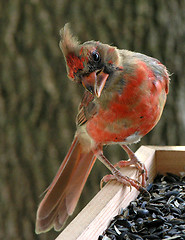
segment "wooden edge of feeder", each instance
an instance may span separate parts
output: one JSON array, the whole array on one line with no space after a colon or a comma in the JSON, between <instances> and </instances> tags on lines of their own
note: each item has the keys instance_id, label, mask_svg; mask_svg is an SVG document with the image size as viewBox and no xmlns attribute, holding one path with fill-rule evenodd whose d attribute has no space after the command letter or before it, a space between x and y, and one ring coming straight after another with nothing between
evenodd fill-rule
<instances>
[{"instance_id":1,"label":"wooden edge of feeder","mask_svg":"<svg viewBox=\"0 0 185 240\"><path fill-rule=\"evenodd\" d=\"M138 196L139 192L134 188L130 189L130 188L116 182L116 181L112 181L104 186L97 194L87 205L76 217L61 233L55 240L78 240L97 239L107 227L111 219L118 213L121 208L125 208L129 205L130 201L134 200ZM149 182L152 182L156 174L155 154L156 150L155 148L145 146L141 146L136 152L136 156L144 163L149 174ZM133 167L122 168L121 172L125 175L137 180L137 170Z\"/></svg>"},{"instance_id":2,"label":"wooden edge of feeder","mask_svg":"<svg viewBox=\"0 0 185 240\"><path fill-rule=\"evenodd\" d=\"M183 171L184 173L185 171L185 146L148 146L151 148L156 150L155 161L156 159L156 168L158 173L164 174L168 172L172 172L176 174L178 174ZM166 160L167 158L167 162Z\"/></svg>"}]
</instances>

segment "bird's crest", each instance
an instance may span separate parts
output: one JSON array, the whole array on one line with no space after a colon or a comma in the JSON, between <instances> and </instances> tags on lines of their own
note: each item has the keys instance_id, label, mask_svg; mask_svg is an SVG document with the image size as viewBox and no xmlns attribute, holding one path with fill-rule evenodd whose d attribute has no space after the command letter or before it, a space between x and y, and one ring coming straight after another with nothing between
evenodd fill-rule
<instances>
[{"instance_id":1,"label":"bird's crest","mask_svg":"<svg viewBox=\"0 0 185 240\"><path fill-rule=\"evenodd\" d=\"M70 25L68 22L66 25L65 23L64 29L63 27L60 31L61 40L59 44L60 47L63 52L64 56L66 56L70 53L75 51L75 49L79 46L79 42L77 38L78 37L74 37L70 29Z\"/></svg>"},{"instance_id":2,"label":"bird's crest","mask_svg":"<svg viewBox=\"0 0 185 240\"><path fill-rule=\"evenodd\" d=\"M64 27L64 28L60 30L60 32L61 40L59 45L64 55L67 65L68 77L73 80L75 80L75 75L77 71L84 68L84 58L80 57L79 56L79 48L80 44L77 39L77 38L72 35L69 24L68 22Z\"/></svg>"}]
</instances>

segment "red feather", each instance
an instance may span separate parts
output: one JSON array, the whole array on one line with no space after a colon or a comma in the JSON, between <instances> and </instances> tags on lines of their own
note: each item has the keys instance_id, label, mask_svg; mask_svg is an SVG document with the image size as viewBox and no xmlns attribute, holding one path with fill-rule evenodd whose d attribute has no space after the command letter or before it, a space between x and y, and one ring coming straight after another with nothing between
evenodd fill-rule
<instances>
[{"instance_id":1,"label":"red feather","mask_svg":"<svg viewBox=\"0 0 185 240\"><path fill-rule=\"evenodd\" d=\"M52 183L49 187L45 196L40 205L38 209L37 215L36 232L39 233L45 231L47 231L54 226L55 230L60 230L66 220L68 216L72 214L75 208L78 201L83 188L89 174L94 164L96 158L92 152L88 152L84 151L81 145L78 140L78 137L75 137L67 155L61 165Z\"/></svg>"}]
</instances>

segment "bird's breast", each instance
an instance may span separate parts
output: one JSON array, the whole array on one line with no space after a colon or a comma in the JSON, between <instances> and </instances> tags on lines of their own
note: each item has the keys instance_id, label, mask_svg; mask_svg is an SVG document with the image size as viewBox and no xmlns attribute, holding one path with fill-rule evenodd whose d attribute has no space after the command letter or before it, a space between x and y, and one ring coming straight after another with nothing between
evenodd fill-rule
<instances>
[{"instance_id":1,"label":"bird's breast","mask_svg":"<svg viewBox=\"0 0 185 240\"><path fill-rule=\"evenodd\" d=\"M121 93L116 91L112 92L106 102L100 101L98 113L91 119L87 122L86 127L86 131L95 142L102 144L117 143L121 142L130 143L138 141L141 137L148 133L156 124L160 118L166 99L166 94L164 86L162 81L156 81L155 77L151 72L147 72L142 69L136 73L133 77L128 76L129 79L123 89Z\"/></svg>"}]
</instances>

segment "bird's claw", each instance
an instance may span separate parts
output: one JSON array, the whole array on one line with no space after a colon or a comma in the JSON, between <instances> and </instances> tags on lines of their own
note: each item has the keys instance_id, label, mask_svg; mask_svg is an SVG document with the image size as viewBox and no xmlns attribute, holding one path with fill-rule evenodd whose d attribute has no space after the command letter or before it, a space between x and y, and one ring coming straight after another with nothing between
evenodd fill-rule
<instances>
[{"instance_id":1,"label":"bird's claw","mask_svg":"<svg viewBox=\"0 0 185 240\"><path fill-rule=\"evenodd\" d=\"M103 183L106 183L112 180L115 180L129 187L130 187L130 192L133 186L134 187L142 194L142 195L144 199L148 201L149 199L150 201L151 196L150 194L145 187L142 186L138 181L133 179L126 176L121 175L115 176L111 174L107 175L106 175L101 179L100 184L100 189L102 189L103 185Z\"/></svg>"},{"instance_id":2,"label":"bird's claw","mask_svg":"<svg viewBox=\"0 0 185 240\"><path fill-rule=\"evenodd\" d=\"M142 176L142 181L141 183L142 187L146 187L146 182L148 178L147 175L147 170L144 164L139 161L138 161L135 163L134 163L130 160L123 160L119 162L114 165L116 167L123 168L127 166L133 165L137 166L136 167L139 171L139 177Z\"/></svg>"},{"instance_id":3,"label":"bird's claw","mask_svg":"<svg viewBox=\"0 0 185 240\"><path fill-rule=\"evenodd\" d=\"M116 175L108 174L110 175L106 175L101 179L100 186L101 190L103 186L103 183L106 183L112 180L115 180L131 188L130 189L131 191L132 186L136 188L138 190L143 193L148 191L142 186L141 185L137 180L130 178L126 176L124 176L121 174Z\"/></svg>"},{"instance_id":4,"label":"bird's claw","mask_svg":"<svg viewBox=\"0 0 185 240\"><path fill-rule=\"evenodd\" d=\"M114 175L110 174L106 175L101 179L100 184L100 189L102 189L103 185L103 183L106 183L112 180L115 180L116 179Z\"/></svg>"}]
</instances>

